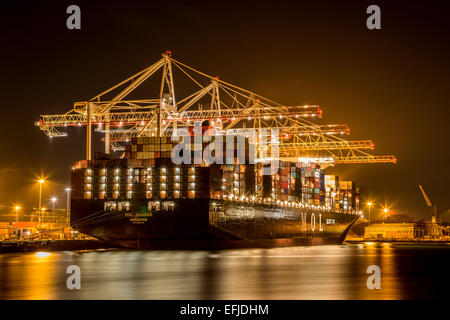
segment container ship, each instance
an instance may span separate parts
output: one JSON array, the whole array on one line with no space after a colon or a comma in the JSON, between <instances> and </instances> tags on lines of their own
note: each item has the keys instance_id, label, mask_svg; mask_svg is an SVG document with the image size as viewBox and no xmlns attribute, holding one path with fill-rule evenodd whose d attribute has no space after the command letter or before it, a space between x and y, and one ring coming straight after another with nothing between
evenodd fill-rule
<instances>
[{"instance_id":1,"label":"container ship","mask_svg":"<svg viewBox=\"0 0 450 320\"><path fill-rule=\"evenodd\" d=\"M174 164L172 151L176 144L168 137L135 137L126 148L125 157L121 159L112 159L104 153L97 153L94 160L84 160L76 162L72 169L71 225L74 229L114 245L133 248L206 248L261 247L330 244L342 243L352 225L359 217L359 189L354 187L354 182L340 182L336 176L325 176L319 164L284 161L278 161L278 168L272 169L270 161L252 163L251 156L252 145L246 139L244 159L240 164L239 151L235 148L232 156L219 155L225 164L207 164L204 160L197 164ZM196 147L192 145L190 150L193 160ZM197 149L204 149L208 146L203 143ZM270 174L264 174L264 170L270 170ZM346 184L353 186L349 191Z\"/></svg>"},{"instance_id":2,"label":"container ship","mask_svg":"<svg viewBox=\"0 0 450 320\"><path fill-rule=\"evenodd\" d=\"M263 247L311 244L341 243L352 225L361 215L359 204L360 191L353 181L340 181L338 176L325 176L326 166L337 164L376 163L396 163L395 156L377 156L366 152L375 146L371 140L348 141L342 137L350 133L347 124L318 124L309 119L322 118L322 109L316 105L283 105L257 94L201 72L173 58L168 50L158 61L87 101L75 102L72 109L62 114L42 115L34 124L49 137L65 137L69 127L86 127L86 157L73 165L71 180L71 226L77 230L115 245L144 248L247 247ZM231 137L243 140L244 148L209 148L208 142L223 147L220 137ZM92 130L103 136L105 152L92 154ZM183 151L183 157L197 158L200 150L200 161L173 161L180 144L190 146ZM201 150L210 152L216 162L201 157ZM279 133L274 144L267 131L275 131ZM176 89L174 78L178 76L185 81ZM148 93L144 99L138 97L140 91ZM159 77L155 82L145 82Z\"/></svg>"}]
</instances>

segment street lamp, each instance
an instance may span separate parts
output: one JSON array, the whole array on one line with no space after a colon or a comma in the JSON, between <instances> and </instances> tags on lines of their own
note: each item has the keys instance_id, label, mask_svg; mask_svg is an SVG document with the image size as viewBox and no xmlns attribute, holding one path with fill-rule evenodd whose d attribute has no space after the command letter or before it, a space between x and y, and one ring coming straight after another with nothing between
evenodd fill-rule
<instances>
[{"instance_id":1,"label":"street lamp","mask_svg":"<svg viewBox=\"0 0 450 320\"><path fill-rule=\"evenodd\" d=\"M66 209L66 216L67 224L71 223L70 222L69 210L69 206L70 194L71 188L66 188L65 191L67 192Z\"/></svg>"},{"instance_id":2,"label":"street lamp","mask_svg":"<svg viewBox=\"0 0 450 320\"><path fill-rule=\"evenodd\" d=\"M386 208L383 209L385 216L385 220L387 216L389 210Z\"/></svg>"},{"instance_id":3,"label":"street lamp","mask_svg":"<svg viewBox=\"0 0 450 320\"><path fill-rule=\"evenodd\" d=\"M39 185L39 220L43 219L42 218L42 208L41 204L42 200L41 202L42 192L42 185L45 181L44 179L40 179L39 181L38 179Z\"/></svg>"},{"instance_id":4,"label":"street lamp","mask_svg":"<svg viewBox=\"0 0 450 320\"><path fill-rule=\"evenodd\" d=\"M373 204L372 202L368 202L367 204L369 207L369 217L368 222L369 220L369 226L370 224L370 219L371 221L370 217L370 213L371 207Z\"/></svg>"},{"instance_id":5,"label":"street lamp","mask_svg":"<svg viewBox=\"0 0 450 320\"><path fill-rule=\"evenodd\" d=\"M53 205L52 218L52 222L55 223L55 204L57 199L54 197L50 199L52 200L51 201Z\"/></svg>"},{"instance_id":6,"label":"street lamp","mask_svg":"<svg viewBox=\"0 0 450 320\"><path fill-rule=\"evenodd\" d=\"M18 211L22 208L19 206L15 206L16 216L16 222L19 222L19 218Z\"/></svg>"}]
</instances>

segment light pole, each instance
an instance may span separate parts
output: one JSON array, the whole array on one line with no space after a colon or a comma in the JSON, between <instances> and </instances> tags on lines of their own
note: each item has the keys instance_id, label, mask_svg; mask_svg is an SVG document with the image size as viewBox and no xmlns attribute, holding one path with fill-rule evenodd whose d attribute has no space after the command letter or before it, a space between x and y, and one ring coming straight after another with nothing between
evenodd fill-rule
<instances>
[{"instance_id":1,"label":"light pole","mask_svg":"<svg viewBox=\"0 0 450 320\"><path fill-rule=\"evenodd\" d=\"M16 216L16 222L19 222L19 218L18 211L22 208L19 206L15 206Z\"/></svg>"},{"instance_id":2,"label":"light pole","mask_svg":"<svg viewBox=\"0 0 450 320\"><path fill-rule=\"evenodd\" d=\"M43 179L41 179L37 182L39 182L39 220L43 219L42 218L42 209L41 204L42 200L41 202L42 192L42 184L46 181ZM40 220L39 222L41 222Z\"/></svg>"},{"instance_id":3,"label":"light pole","mask_svg":"<svg viewBox=\"0 0 450 320\"><path fill-rule=\"evenodd\" d=\"M383 209L385 216L385 220L387 216L389 210L386 208Z\"/></svg>"},{"instance_id":4,"label":"light pole","mask_svg":"<svg viewBox=\"0 0 450 320\"><path fill-rule=\"evenodd\" d=\"M66 208L66 216L67 224L71 224L70 223L69 208L70 194L71 189L69 188L67 188L65 189L67 193Z\"/></svg>"},{"instance_id":5,"label":"light pole","mask_svg":"<svg viewBox=\"0 0 450 320\"><path fill-rule=\"evenodd\" d=\"M371 206L374 204L372 202L368 202L367 204L369 207L369 226L370 224L370 220L371 220L370 216Z\"/></svg>"},{"instance_id":6,"label":"light pole","mask_svg":"<svg viewBox=\"0 0 450 320\"><path fill-rule=\"evenodd\" d=\"M53 205L52 216L52 222L55 223L55 208L56 198L54 197L50 199L52 200L51 201Z\"/></svg>"}]
</instances>

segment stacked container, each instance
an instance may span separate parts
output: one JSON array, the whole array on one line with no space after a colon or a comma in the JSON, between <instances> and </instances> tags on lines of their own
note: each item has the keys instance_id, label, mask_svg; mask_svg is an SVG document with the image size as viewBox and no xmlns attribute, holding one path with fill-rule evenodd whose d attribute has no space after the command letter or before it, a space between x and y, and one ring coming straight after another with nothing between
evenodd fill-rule
<instances>
[{"instance_id":1,"label":"stacked container","mask_svg":"<svg viewBox=\"0 0 450 320\"><path fill-rule=\"evenodd\" d=\"M249 197L255 195L255 165L220 165L219 168L221 168L222 176L222 192L227 198L231 196L236 197Z\"/></svg>"},{"instance_id":2,"label":"stacked container","mask_svg":"<svg viewBox=\"0 0 450 320\"><path fill-rule=\"evenodd\" d=\"M185 139L185 137L180 137L175 141L170 137L137 137L132 139L131 145L125 145L125 156L127 159L146 160L150 160L148 165L154 165L154 159L164 158L169 160L172 156L172 151L174 147ZM236 139L233 140L232 149L230 154L227 153L227 143L224 138L221 145L222 149L211 151L213 157L217 156L223 164L241 164L248 163L251 154L254 154L255 147L249 143L248 139L244 139L242 155L238 150L238 144ZM209 137L208 141L204 141L203 137L201 137L201 143L196 142L197 137L190 137L191 162L195 163L195 157L200 155L203 160L203 153L209 145L211 145L214 141L215 137Z\"/></svg>"},{"instance_id":3,"label":"stacked container","mask_svg":"<svg viewBox=\"0 0 450 320\"><path fill-rule=\"evenodd\" d=\"M148 165L154 165L154 159L165 158L171 158L171 153L174 146L177 142L172 142L170 137L138 137L132 139L131 145L125 145L125 157L129 159L134 159L141 160L146 159L151 160Z\"/></svg>"},{"instance_id":4,"label":"stacked container","mask_svg":"<svg viewBox=\"0 0 450 320\"><path fill-rule=\"evenodd\" d=\"M359 188L351 181L339 181L339 176L325 175L319 164L307 162L303 163L280 161L277 171L272 175L263 175L263 168L270 170L270 163L249 164L250 145L245 138L245 164L239 164L238 146L235 142L231 155L226 153L226 141L223 141L222 152L216 155L223 160L224 164L209 164L202 160L200 164L195 163L194 153L205 149L216 137L210 137L210 141L199 144L194 144L196 137L191 140L191 164L175 165L172 160L172 150L178 142L168 137L138 137L132 139L131 144L126 146L125 159L110 159L107 155L97 154L95 161L80 161L75 164L74 169L85 169L80 178L80 194L73 193L77 197L107 199L122 199L143 198L152 199L209 197L216 199L249 199L255 196L260 199L286 202L302 202L309 205L326 206L334 211L350 211L359 210ZM180 142L186 137L178 137Z\"/></svg>"},{"instance_id":5,"label":"stacked container","mask_svg":"<svg viewBox=\"0 0 450 320\"><path fill-rule=\"evenodd\" d=\"M325 205L325 189L324 170L320 169L320 165L312 163L300 163L297 165L301 167L302 196L302 202L312 205Z\"/></svg>"},{"instance_id":6,"label":"stacked container","mask_svg":"<svg viewBox=\"0 0 450 320\"><path fill-rule=\"evenodd\" d=\"M339 176L333 175L325 175L325 205L333 210L338 210L339 208Z\"/></svg>"},{"instance_id":7,"label":"stacked container","mask_svg":"<svg viewBox=\"0 0 450 320\"><path fill-rule=\"evenodd\" d=\"M339 199L339 211L358 211L360 208L360 188L356 186L355 182L351 181L341 181L339 185L340 186Z\"/></svg>"}]
</instances>

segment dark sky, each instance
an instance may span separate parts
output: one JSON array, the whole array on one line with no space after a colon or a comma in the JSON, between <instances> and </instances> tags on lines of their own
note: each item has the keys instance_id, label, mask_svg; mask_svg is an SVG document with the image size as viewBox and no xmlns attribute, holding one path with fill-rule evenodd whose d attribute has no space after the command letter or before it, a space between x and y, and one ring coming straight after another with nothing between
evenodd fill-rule
<instances>
[{"instance_id":1,"label":"dark sky","mask_svg":"<svg viewBox=\"0 0 450 320\"><path fill-rule=\"evenodd\" d=\"M324 123L347 123L351 128L350 139L372 139L376 145L376 155L393 154L398 157L398 165L385 164L337 166L331 170L348 180L355 180L362 188L364 195L380 204L390 203L392 210L424 218L428 212L416 185L421 184L441 211L449 209L449 132L448 128L450 91L449 1L260 1L11 1L2 4L0 22L1 48L0 53L2 121L0 140L0 204L4 210L16 203L29 206L38 206L38 187L34 180L43 172L49 180L44 193L44 205L53 194L60 199L58 206L65 207L63 187L69 184L69 169L73 161L84 158L84 129L70 130L70 137L50 140L32 124L43 114L63 113L70 109L74 101L86 100L156 61L165 50L172 50L174 58L210 74L288 105L303 104L319 104L324 111ZM374 31L366 29L366 7L374 3L381 7L382 29ZM81 7L82 30L66 29L66 7L74 3Z\"/></svg>"}]
</instances>

